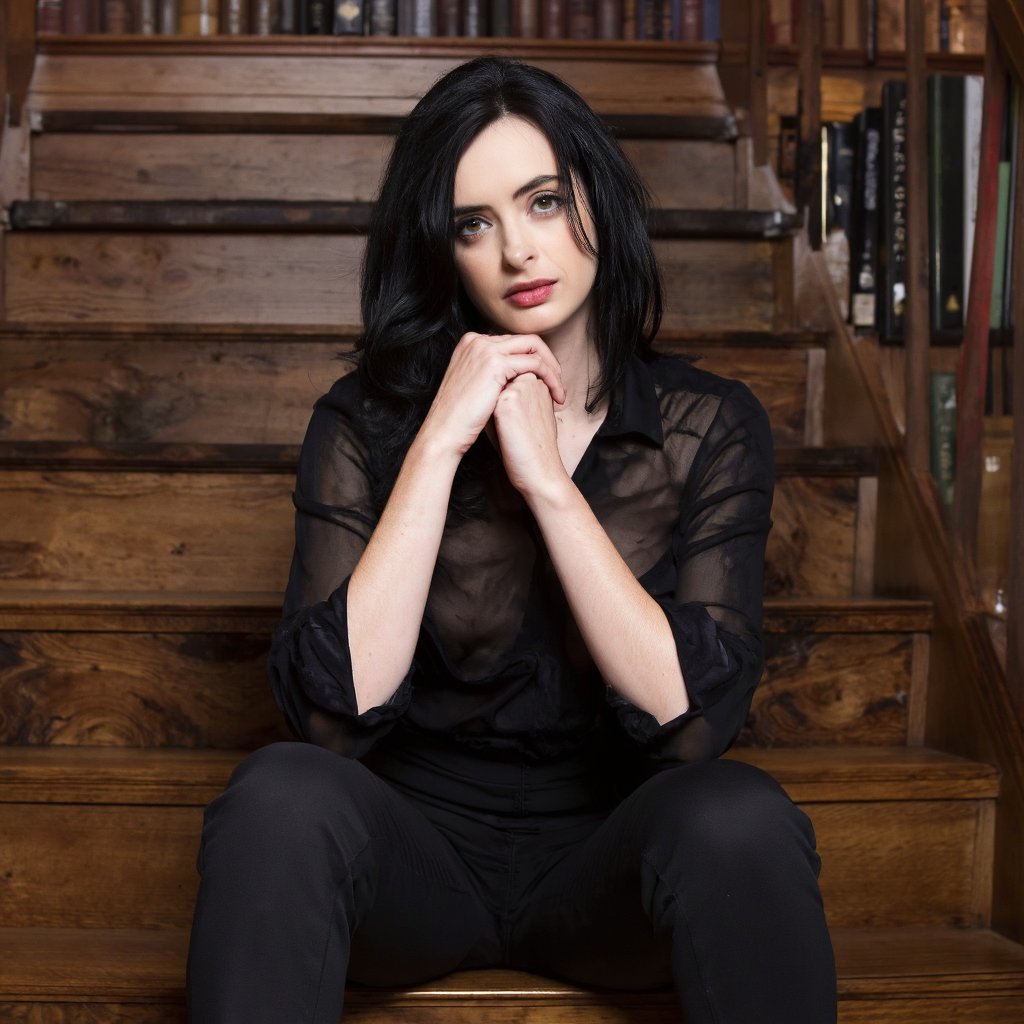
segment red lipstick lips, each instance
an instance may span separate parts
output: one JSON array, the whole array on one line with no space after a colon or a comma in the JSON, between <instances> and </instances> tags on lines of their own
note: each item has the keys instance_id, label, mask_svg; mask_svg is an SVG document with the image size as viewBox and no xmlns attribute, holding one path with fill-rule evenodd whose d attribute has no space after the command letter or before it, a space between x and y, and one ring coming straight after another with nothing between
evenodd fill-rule
<instances>
[{"instance_id":1,"label":"red lipstick lips","mask_svg":"<svg viewBox=\"0 0 1024 1024\"><path fill-rule=\"evenodd\" d=\"M540 304L548 299L552 291L556 281L551 279L539 279L514 285L505 293L505 298L520 307L525 308Z\"/></svg>"}]
</instances>

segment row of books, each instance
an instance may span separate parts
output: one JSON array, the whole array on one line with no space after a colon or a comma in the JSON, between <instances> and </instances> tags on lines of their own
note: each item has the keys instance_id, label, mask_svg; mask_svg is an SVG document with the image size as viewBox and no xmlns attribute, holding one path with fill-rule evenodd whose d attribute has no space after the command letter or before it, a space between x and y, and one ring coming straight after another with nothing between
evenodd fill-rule
<instances>
[{"instance_id":1,"label":"row of books","mask_svg":"<svg viewBox=\"0 0 1024 1024\"><path fill-rule=\"evenodd\" d=\"M858 332L877 332L884 343L902 343L906 272L906 85L901 79L884 83L881 107L866 107L852 122L832 122L823 126L825 169L825 233L844 232L850 249L849 319ZM934 344L958 344L962 337L968 299L977 201L983 90L980 76L939 74L928 77L929 297L931 339ZM999 173L998 229L990 303L990 327L997 332L1009 323L1011 266L1008 228L1013 204L1011 164L1014 142L1015 122L1011 103L1003 124Z\"/></svg>"},{"instance_id":2,"label":"row of books","mask_svg":"<svg viewBox=\"0 0 1024 1024\"><path fill-rule=\"evenodd\" d=\"M719 0L37 0L37 30L42 33L71 33L221 35L357 35L431 37L485 37L666 40L692 42L719 38Z\"/></svg>"},{"instance_id":3,"label":"row of books","mask_svg":"<svg viewBox=\"0 0 1024 1024\"><path fill-rule=\"evenodd\" d=\"M881 106L863 109L851 123L835 122L823 126L825 234L843 233L849 244L849 318L855 332L876 332L883 343L896 344L903 342L907 263L907 202L906 85L901 79L884 84ZM930 76L927 83L929 230L929 306L930 336L933 346L961 343L968 306L978 201L983 88L981 77L939 74ZM994 265L991 283L985 283L982 300L989 305L990 345L1006 345L1011 325L1012 237L1010 230L1015 202L1013 158L1021 90L1012 89L1001 129ZM931 374L931 466L944 504L952 505L955 479L956 417L956 374L936 371Z\"/></svg>"},{"instance_id":4,"label":"row of books","mask_svg":"<svg viewBox=\"0 0 1024 1024\"><path fill-rule=\"evenodd\" d=\"M905 48L905 0L822 0L822 43L827 48L867 50L900 50ZM924 29L925 49L930 52L983 53L985 45L986 17L986 0L924 0ZM769 0L769 43L797 45L803 0Z\"/></svg>"}]
</instances>

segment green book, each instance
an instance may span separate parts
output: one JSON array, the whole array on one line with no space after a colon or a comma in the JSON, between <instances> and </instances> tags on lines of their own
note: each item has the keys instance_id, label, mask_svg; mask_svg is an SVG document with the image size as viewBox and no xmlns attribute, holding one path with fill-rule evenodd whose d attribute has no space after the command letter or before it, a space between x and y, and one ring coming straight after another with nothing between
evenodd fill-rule
<instances>
[{"instance_id":1,"label":"green book","mask_svg":"<svg viewBox=\"0 0 1024 1024\"><path fill-rule=\"evenodd\" d=\"M952 508L954 497L956 459L956 374L948 371L933 371L930 376L930 403L931 419L930 442L930 459L931 471L936 481L941 499L946 508Z\"/></svg>"}]
</instances>

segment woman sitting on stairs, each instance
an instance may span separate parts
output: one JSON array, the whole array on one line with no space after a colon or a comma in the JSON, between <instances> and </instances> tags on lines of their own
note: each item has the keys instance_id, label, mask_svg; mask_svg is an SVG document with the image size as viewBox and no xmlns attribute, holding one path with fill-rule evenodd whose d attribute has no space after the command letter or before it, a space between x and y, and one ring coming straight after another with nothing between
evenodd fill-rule
<instances>
[{"instance_id":1,"label":"woman sitting on stairs","mask_svg":"<svg viewBox=\"0 0 1024 1024\"><path fill-rule=\"evenodd\" d=\"M572 89L545 71L502 59L484 57L454 69L430 90L402 125L375 207L361 277L364 331L357 368L315 404L295 484L296 543L284 611L269 657L271 687L300 743L275 744L248 757L206 813L189 962L190 1015L194 1024L339 1022L346 982L405 987L465 967L512 966L591 986L636 989L674 984L688 1024L825 1024L836 1019L835 969L817 882L818 861L810 822L767 774L740 762L718 759L739 733L762 667L762 574L773 487L772 436L763 410L747 388L651 350L661 315L659 276L646 229L646 190L602 122Z\"/></svg>"}]
</instances>

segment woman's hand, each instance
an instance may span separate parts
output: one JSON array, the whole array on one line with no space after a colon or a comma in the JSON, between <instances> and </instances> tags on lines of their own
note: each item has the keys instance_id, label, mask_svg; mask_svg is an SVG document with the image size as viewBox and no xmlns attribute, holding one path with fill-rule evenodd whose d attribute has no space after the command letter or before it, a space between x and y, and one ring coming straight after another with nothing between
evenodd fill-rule
<instances>
[{"instance_id":1,"label":"woman's hand","mask_svg":"<svg viewBox=\"0 0 1024 1024\"><path fill-rule=\"evenodd\" d=\"M566 397L562 383L560 365L543 340L535 335L516 335L494 336L469 332L460 339L421 430L433 438L446 450L452 451L460 457L469 449L495 412L499 398L510 382L527 373L545 395L550 409L552 402L563 403Z\"/></svg>"},{"instance_id":2,"label":"woman's hand","mask_svg":"<svg viewBox=\"0 0 1024 1024\"><path fill-rule=\"evenodd\" d=\"M557 444L557 426L551 394L548 387L534 373L528 372L518 376L503 389L494 409L495 430L507 475L518 491L526 497L565 483L567 476Z\"/></svg>"}]
</instances>

